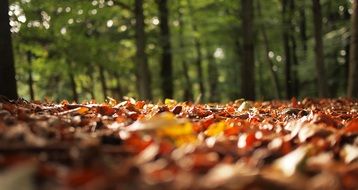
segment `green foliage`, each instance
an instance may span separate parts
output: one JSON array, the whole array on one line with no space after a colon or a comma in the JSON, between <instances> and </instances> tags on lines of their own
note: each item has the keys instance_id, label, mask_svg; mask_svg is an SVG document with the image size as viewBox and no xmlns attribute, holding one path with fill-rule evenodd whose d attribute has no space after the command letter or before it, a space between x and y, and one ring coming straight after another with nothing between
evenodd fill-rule
<instances>
[{"instance_id":1,"label":"green foliage","mask_svg":"<svg viewBox=\"0 0 358 190\"><path fill-rule=\"evenodd\" d=\"M122 95L133 96L137 97L134 59L135 53L133 0L97 0L87 1L83 0L75 1L46 0L42 1L34 0L11 0L10 11L17 75L20 96L29 98L28 85L28 74L30 67L26 56L28 51L34 55L31 63L36 99L47 97L56 100L73 98L69 76L70 71L74 74L77 90L81 99L91 99L91 93L99 100L104 98L102 94L98 70L99 65L104 67L109 96L119 97L118 83ZM194 65L197 58L195 51L194 39L199 39L203 56L204 77L208 80L208 60L207 55L214 54L215 62L219 72L218 83L220 95L222 101L230 100L238 98L239 94L238 66L241 61L241 36L240 1L232 0L169 0L170 20L175 86L174 99L182 99L184 82L182 62L185 61L189 64L188 73L193 85L194 97L199 96L198 77ZM281 1L276 0L260 1L263 16L259 17L255 11L255 37L256 80L258 97L262 99L269 99L274 98L274 94L270 67L265 58L267 54L259 28L265 24L270 46L270 55L279 78L281 89L284 89L284 61L282 35L282 29L287 26L282 25ZM346 82L347 54L346 49L349 32L348 26L351 2L347 0L331 1L322 1L324 29L324 40L326 59L326 66L331 96L344 96ZM314 72L313 34L311 6L310 1L296 1L292 22L294 30L293 35L297 42L297 53L299 60L299 65L295 68L298 72L300 96L316 96L316 92ZM148 60L152 77L153 94L156 100L161 98L160 84L160 50L157 6L154 0L144 1ZM303 51L303 42L301 38L300 23L301 19L300 10L304 10L306 15L307 35L307 52ZM179 36L180 28L179 23L179 10L182 14L183 26L183 40ZM210 88L207 80L205 80L206 89ZM180 48L181 39L185 46ZM192 29L194 24L198 30Z\"/></svg>"}]
</instances>

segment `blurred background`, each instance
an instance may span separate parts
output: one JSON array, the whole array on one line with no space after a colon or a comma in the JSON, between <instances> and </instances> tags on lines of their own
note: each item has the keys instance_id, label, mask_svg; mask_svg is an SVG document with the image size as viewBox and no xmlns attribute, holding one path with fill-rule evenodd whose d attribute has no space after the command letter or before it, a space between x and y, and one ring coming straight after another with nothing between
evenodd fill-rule
<instances>
[{"instance_id":1,"label":"blurred background","mask_svg":"<svg viewBox=\"0 0 358 190\"><path fill-rule=\"evenodd\" d=\"M57 0L10 0L8 14L13 47L18 96L28 99L42 100L46 98L58 101L64 99L80 101L94 99L101 101L107 96L117 98L128 96L156 101L165 98L173 98L179 100L193 100L200 96L203 102L222 102L243 97L249 99L267 100L272 99L288 99L292 97L334 97L347 96L347 88L357 89L356 84L348 85L349 68L352 6L353 0L222 0Z\"/></svg>"}]
</instances>

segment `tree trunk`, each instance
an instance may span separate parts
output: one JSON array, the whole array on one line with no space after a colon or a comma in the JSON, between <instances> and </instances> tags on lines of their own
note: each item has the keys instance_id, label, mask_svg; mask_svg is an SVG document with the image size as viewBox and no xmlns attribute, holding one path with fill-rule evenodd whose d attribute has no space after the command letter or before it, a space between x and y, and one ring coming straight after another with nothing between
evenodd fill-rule
<instances>
[{"instance_id":1,"label":"tree trunk","mask_svg":"<svg viewBox=\"0 0 358 190\"><path fill-rule=\"evenodd\" d=\"M29 91L30 99L33 100L34 100L34 93L33 84L32 67L32 60L33 56L31 52L32 51L27 51L26 54L27 54L28 68L28 83Z\"/></svg>"},{"instance_id":2,"label":"tree trunk","mask_svg":"<svg viewBox=\"0 0 358 190\"><path fill-rule=\"evenodd\" d=\"M293 79L292 80L292 95L296 97L298 97L299 93L299 88L298 69L298 63L297 46L295 34L295 25L293 24L291 24L290 33L290 37L292 52L293 69L292 75ZM293 19L295 11L295 4L294 0L290 0L290 16L291 20Z\"/></svg>"},{"instance_id":3,"label":"tree trunk","mask_svg":"<svg viewBox=\"0 0 358 190\"><path fill-rule=\"evenodd\" d=\"M352 24L351 27L350 48L349 72L348 85L348 95L349 97L358 98L358 0L354 0L353 3L353 12L351 20Z\"/></svg>"},{"instance_id":4,"label":"tree trunk","mask_svg":"<svg viewBox=\"0 0 358 190\"><path fill-rule=\"evenodd\" d=\"M115 78L116 82L116 95L120 100L124 95L121 85L120 74L119 76L118 72L114 72L113 74Z\"/></svg>"},{"instance_id":5,"label":"tree trunk","mask_svg":"<svg viewBox=\"0 0 358 190\"><path fill-rule=\"evenodd\" d=\"M300 26L300 37L302 45L303 52L304 58L306 61L307 49L307 34L306 29L307 31L306 22L306 18L305 5L303 0L299 11L300 19L299 28Z\"/></svg>"},{"instance_id":6,"label":"tree trunk","mask_svg":"<svg viewBox=\"0 0 358 190\"><path fill-rule=\"evenodd\" d=\"M16 83L15 74L14 62L10 30L8 10L9 5L8 0L1 0L0 3L0 58L1 56L0 63L0 95L5 96L10 99L17 99L18 95L17 94L17 87Z\"/></svg>"},{"instance_id":7,"label":"tree trunk","mask_svg":"<svg viewBox=\"0 0 358 190\"><path fill-rule=\"evenodd\" d=\"M198 80L201 97L202 100L205 100L205 89L203 75L202 56L201 47L201 43L198 37L196 35L194 38L194 43L195 49L197 56L195 63L196 68L198 76ZM188 0L188 4L190 12L191 18L192 16L192 28L194 33L198 33L198 29L194 19L193 18L193 9L191 4L191 0Z\"/></svg>"},{"instance_id":8,"label":"tree trunk","mask_svg":"<svg viewBox=\"0 0 358 190\"><path fill-rule=\"evenodd\" d=\"M298 70L298 62L297 47L296 40L294 34L291 34L290 38L291 38L292 49L293 69L292 78L293 76L293 85L292 83L293 89L292 87L293 91L292 92L293 96L298 97L299 95L299 87Z\"/></svg>"},{"instance_id":9,"label":"tree trunk","mask_svg":"<svg viewBox=\"0 0 358 190\"><path fill-rule=\"evenodd\" d=\"M106 99L108 95L107 92L108 88L107 87L107 83L104 69L102 65L99 65L99 72L101 85L102 89L102 93L105 101L105 99Z\"/></svg>"},{"instance_id":10,"label":"tree trunk","mask_svg":"<svg viewBox=\"0 0 358 190\"><path fill-rule=\"evenodd\" d=\"M291 26L290 20L291 20L289 16L288 11L289 0L282 0L282 18L283 38L284 55L285 67L285 77L286 81L285 82L286 94L286 98L289 99L292 97L292 84L291 65L292 67L291 58L290 39L290 24Z\"/></svg>"},{"instance_id":11,"label":"tree trunk","mask_svg":"<svg viewBox=\"0 0 358 190\"><path fill-rule=\"evenodd\" d=\"M97 99L96 98L95 96L94 89L95 83L93 73L91 72L88 74L90 78L90 84L89 89L92 101L93 100Z\"/></svg>"},{"instance_id":12,"label":"tree trunk","mask_svg":"<svg viewBox=\"0 0 358 190\"><path fill-rule=\"evenodd\" d=\"M243 98L250 100L255 100L255 75L254 68L255 70L254 53L254 31L253 27L254 27L253 1L251 0L241 0L242 11L242 22L243 36L242 34L243 40L243 62L241 65L241 91Z\"/></svg>"},{"instance_id":13,"label":"tree trunk","mask_svg":"<svg viewBox=\"0 0 358 190\"><path fill-rule=\"evenodd\" d=\"M347 76L343 82L343 86L346 87L347 87L347 97L348 95L348 85L349 75L350 59L349 61L350 57L350 38L349 36L345 39L346 41L345 49L346 53L344 57L345 61L344 68L344 76Z\"/></svg>"},{"instance_id":14,"label":"tree trunk","mask_svg":"<svg viewBox=\"0 0 358 190\"><path fill-rule=\"evenodd\" d=\"M160 22L159 24L161 37L160 35L160 40L162 48L161 72L161 77L162 93L164 98L173 98L173 86L174 88L172 72L172 60L171 39L170 30L168 21L169 19L168 0L157 0L158 7L159 11L159 18Z\"/></svg>"},{"instance_id":15,"label":"tree trunk","mask_svg":"<svg viewBox=\"0 0 358 190\"><path fill-rule=\"evenodd\" d=\"M265 52L265 57L267 62L268 62L270 69L271 76L273 80L273 84L275 91L275 97L276 99L280 99L281 98L280 93L280 87L278 77L276 72L274 69L274 64L272 60L269 56L269 52L270 50L268 38L266 31L266 28L264 24L261 25L261 30L264 42ZM258 15L261 19L262 17L262 15L260 1L257 1L257 5Z\"/></svg>"},{"instance_id":16,"label":"tree trunk","mask_svg":"<svg viewBox=\"0 0 358 190\"><path fill-rule=\"evenodd\" d=\"M186 58L186 52L184 44L184 26L183 17L182 8L180 5L180 0L179 2L178 12L179 30L179 45L180 49L182 52L181 58L183 74L184 78L184 90L183 99L186 100L184 101L193 100L192 84L188 73L189 69L188 64Z\"/></svg>"},{"instance_id":17,"label":"tree trunk","mask_svg":"<svg viewBox=\"0 0 358 190\"><path fill-rule=\"evenodd\" d=\"M312 6L314 25L314 31L315 45L314 50L315 54L316 74L317 78L318 92L319 97L327 97L327 87L325 70L324 61L324 56L322 34L322 16L321 9L320 0L312 0L313 6Z\"/></svg>"},{"instance_id":18,"label":"tree trunk","mask_svg":"<svg viewBox=\"0 0 358 190\"><path fill-rule=\"evenodd\" d=\"M75 77L72 71L73 70L72 66L73 67L71 62L69 61L66 62L68 63L69 75L70 82L73 98L72 96L73 100L73 101L78 102L78 98L77 85L75 79Z\"/></svg>"},{"instance_id":19,"label":"tree trunk","mask_svg":"<svg viewBox=\"0 0 358 190\"><path fill-rule=\"evenodd\" d=\"M241 66L242 58L243 46L241 41L240 40L242 39L241 36L233 36L234 41L233 41L235 49L234 48L234 52L236 52L235 57L235 62L231 63L233 64L232 68L231 65L229 66L227 75L230 76L230 82L233 87L234 85L234 88L230 88L229 95L229 96L231 100L235 100L239 98L241 95L240 90L238 90L242 87L240 86L241 78L236 74L241 73Z\"/></svg>"},{"instance_id":20,"label":"tree trunk","mask_svg":"<svg viewBox=\"0 0 358 190\"><path fill-rule=\"evenodd\" d=\"M208 50L207 53L208 53L207 57L208 61L208 72L209 90L209 101L214 102L216 102L220 100L219 96L218 87L218 75L219 77L218 68L212 51Z\"/></svg>"},{"instance_id":21,"label":"tree trunk","mask_svg":"<svg viewBox=\"0 0 358 190\"><path fill-rule=\"evenodd\" d=\"M199 86L201 97L202 100L205 100L205 88L203 78L203 72L202 59L201 44L199 40L200 39L196 39L194 43L195 43L195 47L197 55L196 64L196 70L197 70Z\"/></svg>"},{"instance_id":22,"label":"tree trunk","mask_svg":"<svg viewBox=\"0 0 358 190\"><path fill-rule=\"evenodd\" d=\"M146 43L144 27L145 27L144 23L143 4L143 0L135 0L135 21L136 19L135 28L136 50L136 68L137 86L140 98L148 100L152 100L151 87L151 81L150 72L147 60L147 56L145 50Z\"/></svg>"}]
</instances>

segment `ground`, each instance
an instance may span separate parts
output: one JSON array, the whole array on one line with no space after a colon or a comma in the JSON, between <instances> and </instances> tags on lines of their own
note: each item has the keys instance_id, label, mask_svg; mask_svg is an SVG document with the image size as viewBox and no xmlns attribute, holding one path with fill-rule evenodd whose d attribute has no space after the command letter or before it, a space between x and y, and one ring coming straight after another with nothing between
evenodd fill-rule
<instances>
[{"instance_id":1,"label":"ground","mask_svg":"<svg viewBox=\"0 0 358 190\"><path fill-rule=\"evenodd\" d=\"M239 100L225 104L200 104L188 102L177 102L168 98L162 103L154 104L129 98L119 101L109 98L105 103L85 102L80 104L64 101L60 103L46 102L31 102L21 99L14 102L1 97L0 110L0 187L5 190L16 189L174 189L241 189L245 190L276 189L298 190L305 189L358 189L358 113L358 101L349 99L309 99L284 101L256 102Z\"/></svg>"}]
</instances>

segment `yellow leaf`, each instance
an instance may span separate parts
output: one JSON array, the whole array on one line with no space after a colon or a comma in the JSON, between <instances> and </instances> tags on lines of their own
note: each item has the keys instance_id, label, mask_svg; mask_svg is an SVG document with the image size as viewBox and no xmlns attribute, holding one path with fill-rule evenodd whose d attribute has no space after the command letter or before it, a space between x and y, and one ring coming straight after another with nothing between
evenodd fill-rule
<instances>
[{"instance_id":1,"label":"yellow leaf","mask_svg":"<svg viewBox=\"0 0 358 190\"><path fill-rule=\"evenodd\" d=\"M165 99L165 102L164 103L169 106L173 106L177 104L177 101L172 99L167 99L169 98Z\"/></svg>"},{"instance_id":2,"label":"yellow leaf","mask_svg":"<svg viewBox=\"0 0 358 190\"><path fill-rule=\"evenodd\" d=\"M220 121L222 122L215 123L210 125L206 131L205 132L204 131L205 135L210 136L216 136L222 133L227 127L227 126L224 121Z\"/></svg>"},{"instance_id":3,"label":"yellow leaf","mask_svg":"<svg viewBox=\"0 0 358 190\"><path fill-rule=\"evenodd\" d=\"M163 128L158 129L158 135L162 136L177 137L177 136L190 135L194 133L192 124L189 122L185 122L187 123L175 125L163 127Z\"/></svg>"},{"instance_id":4,"label":"yellow leaf","mask_svg":"<svg viewBox=\"0 0 358 190\"><path fill-rule=\"evenodd\" d=\"M89 109L90 108L85 107L81 107L77 110L77 114L78 113L82 115L86 113Z\"/></svg>"}]
</instances>

